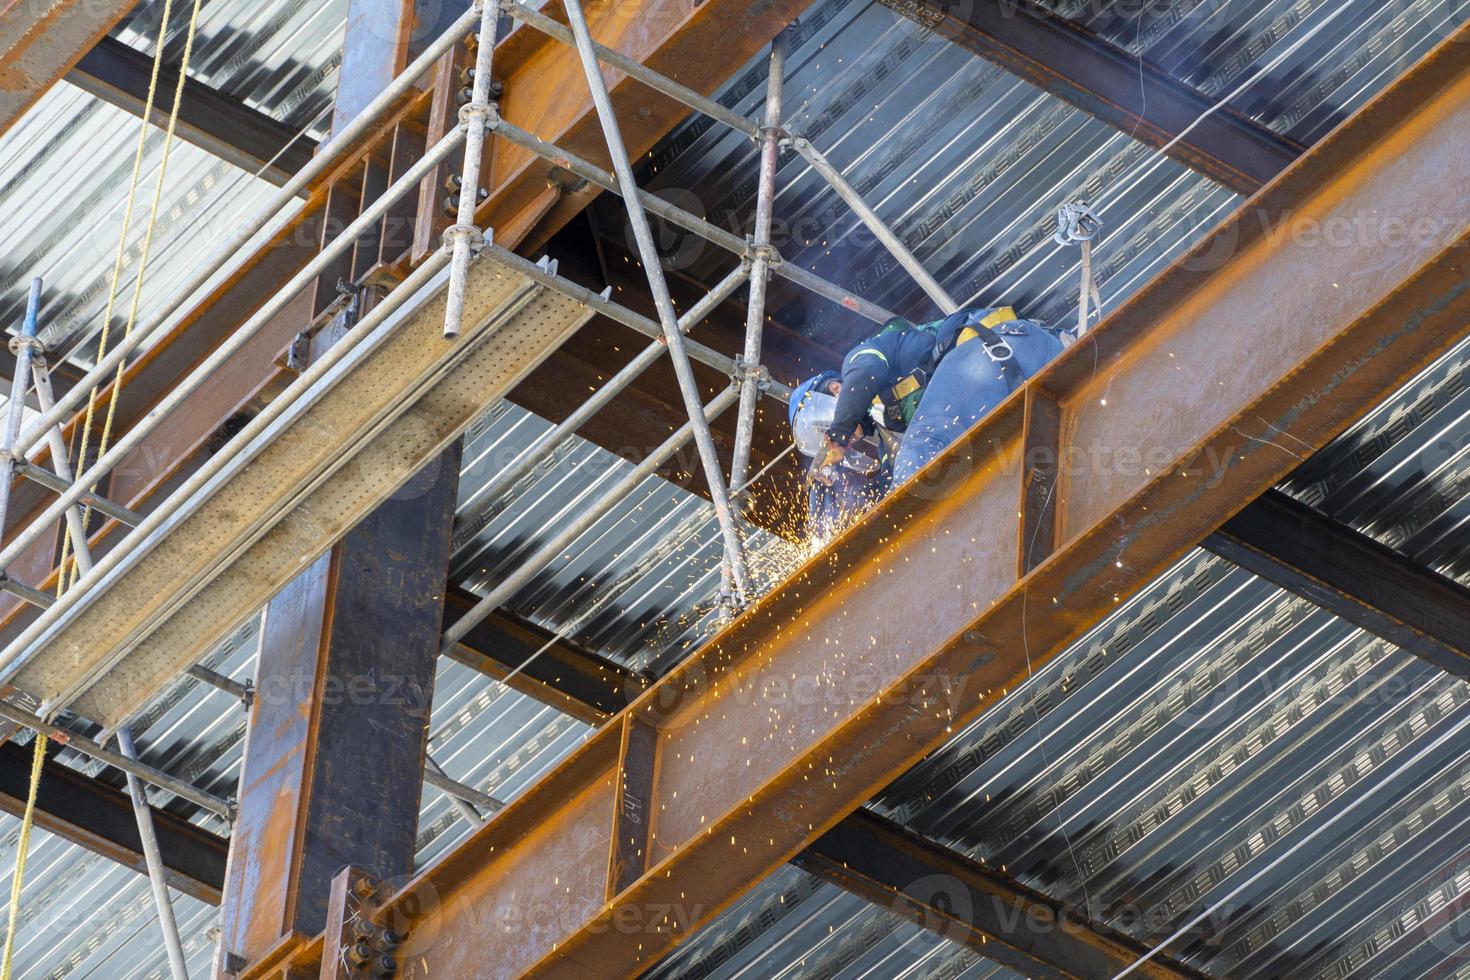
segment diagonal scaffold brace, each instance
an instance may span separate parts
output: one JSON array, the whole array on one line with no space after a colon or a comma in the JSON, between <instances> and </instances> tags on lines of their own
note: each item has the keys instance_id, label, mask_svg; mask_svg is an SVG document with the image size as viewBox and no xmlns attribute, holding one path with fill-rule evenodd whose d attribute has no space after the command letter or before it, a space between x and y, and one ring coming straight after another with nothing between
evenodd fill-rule
<instances>
[{"instance_id":1,"label":"diagonal scaffold brace","mask_svg":"<svg viewBox=\"0 0 1470 980\"><path fill-rule=\"evenodd\" d=\"M749 592L745 555L730 496L684 342L645 209L637 191L629 157L598 62L598 57L580 0L565 0L565 9L585 75L597 111L619 186L624 188L623 199L653 297L658 317L683 399L724 542L725 563L729 571L729 583L721 602L729 610L743 605Z\"/></svg>"}]
</instances>

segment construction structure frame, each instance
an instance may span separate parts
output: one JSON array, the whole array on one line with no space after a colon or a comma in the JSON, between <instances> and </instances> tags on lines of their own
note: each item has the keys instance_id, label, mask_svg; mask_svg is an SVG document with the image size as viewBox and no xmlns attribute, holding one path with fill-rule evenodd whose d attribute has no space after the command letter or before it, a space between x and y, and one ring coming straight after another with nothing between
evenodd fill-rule
<instances>
[{"instance_id":1,"label":"construction structure frame","mask_svg":"<svg viewBox=\"0 0 1470 980\"><path fill-rule=\"evenodd\" d=\"M1463 337L1470 310L1459 257L1470 238L1464 201L1442 216L1444 233L1366 276L1349 276L1353 254L1322 256L1266 232L1279 220L1322 221L1358 209L1412 220L1441 205L1429 176L1461 172L1460 136L1470 124L1470 70L1453 55L1470 34L1463 30L1273 181L1197 250L1228 239L1234 251L1218 269L1180 261L849 532L610 719L555 772L508 806L435 772L424 777L467 806L476 834L394 893L344 871L323 934L297 937L234 975L255 977L329 963L360 939L344 929L355 915L401 937L399 976L428 977L481 973L485 936L496 937L495 975L578 976L643 969L781 862L818 857L854 808L995 703L1115 606L1281 480L1299 458L1277 445L1284 432L1305 451L1322 447L1368 404L1407 381ZM807 271L785 267L770 240L777 154L785 141L810 162L946 313L959 307L809 141L781 129L779 33L762 126L595 42L578 0L566 0L569 26L515 2L476 4L372 102L176 300L43 411L29 430L5 433L8 464L58 497L0 551L0 568L14 567L58 525L92 561L74 515L87 503L137 524L57 602L39 603L40 588L5 576L5 590L45 609L0 656L7 681L19 687L63 627L176 526L178 508L231 473L235 453L274 437L316 386L432 296L444 296L443 335L459 338L472 269L490 264L651 338L638 358L495 478L508 487L668 349L690 419L629 475L444 631L442 654L453 652L578 534L691 438L697 443L724 540L728 608L733 616L750 596L731 493L745 485L756 398L790 398L759 366L766 280L775 274L879 323L892 314ZM20 462L121 365L287 203L342 163L469 31L479 35L473 96L456 126L402 170L345 230L80 479ZM97 483L288 305L459 151L465 155L457 222L392 291L161 506L145 516L99 494ZM475 222L483 145L498 138L624 197L658 313L657 322L505 249ZM636 187L598 61L746 135L761 147L756 232L748 243ZM612 173L501 118L489 90L496 24L501 11L577 50L612 155ZM675 315L646 216L653 213L733 253L741 263L683 316ZM0 716L45 733L140 641L142 630L31 702L0 704ZM1141 427L1172 456L1159 473L1102 474L1074 464L1088 446L1135 436ZM683 335L742 285L750 289L743 356L733 360ZM234 806L100 744L71 743L147 782L228 816ZM953 581L954 595L937 592L923 624L886 622L876 613L915 581ZM785 726L764 723L770 678L808 677L822 696L818 709L792 702ZM716 457L707 419L738 403L736 451L727 480ZM732 386L703 405L689 370L693 359L731 376ZM1262 294L1282 299L1268 326L1235 335L1219 328L1260 307ZM1351 287L1295 296L1271 285L1334 277ZM1155 955L1112 936L1114 968ZM127 704L119 701L108 721L125 742ZM548 919L528 921L526 909L555 910ZM1189 364L1190 384L1176 382L1179 360ZM191 666L183 649L172 675Z\"/></svg>"}]
</instances>

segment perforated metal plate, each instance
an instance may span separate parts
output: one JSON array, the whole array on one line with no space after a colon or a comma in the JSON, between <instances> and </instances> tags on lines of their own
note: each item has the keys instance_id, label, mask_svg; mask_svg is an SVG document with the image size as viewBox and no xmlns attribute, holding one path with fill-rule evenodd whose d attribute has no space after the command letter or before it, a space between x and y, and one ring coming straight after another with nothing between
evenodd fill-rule
<instances>
[{"instance_id":1,"label":"perforated metal plate","mask_svg":"<svg viewBox=\"0 0 1470 980\"><path fill-rule=\"evenodd\" d=\"M476 418L576 330L591 314L580 304L499 266L488 255L472 264L465 323L476 325L452 345L442 339L443 289L402 312L373 350L346 366L311 406L295 414L250 461L200 494L157 541L96 587L96 593L44 634L9 683L52 706L65 706L108 727L120 724L179 673L220 640L450 444Z\"/></svg>"}]
</instances>

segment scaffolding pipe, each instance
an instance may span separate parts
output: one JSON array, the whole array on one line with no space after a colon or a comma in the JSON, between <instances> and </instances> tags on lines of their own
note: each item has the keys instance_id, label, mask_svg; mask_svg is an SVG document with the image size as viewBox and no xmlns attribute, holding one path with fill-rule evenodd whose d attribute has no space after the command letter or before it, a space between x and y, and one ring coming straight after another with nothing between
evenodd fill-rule
<instances>
[{"instance_id":1,"label":"scaffolding pipe","mask_svg":"<svg viewBox=\"0 0 1470 980\"><path fill-rule=\"evenodd\" d=\"M285 207L292 204L315 181L336 166L343 155L374 128L383 117L398 106L403 96L413 88L415 82L426 73L479 22L479 13L469 9L441 35L317 153L255 216L244 223L189 281L174 294L175 298L150 320L121 341L23 435L15 451L22 456L35 445L50 426L66 424L68 415L87 398L89 391L105 387L127 356L158 332L194 293L207 286L219 271Z\"/></svg>"},{"instance_id":2,"label":"scaffolding pipe","mask_svg":"<svg viewBox=\"0 0 1470 980\"><path fill-rule=\"evenodd\" d=\"M231 821L234 816L234 807L230 802L195 787L191 784L145 764L128 758L90 739L46 721L38 715L17 707L5 701L0 701L0 718L52 738L59 743L128 774L136 776L144 782L182 798Z\"/></svg>"},{"instance_id":3,"label":"scaffolding pipe","mask_svg":"<svg viewBox=\"0 0 1470 980\"><path fill-rule=\"evenodd\" d=\"M946 315L956 312L960 306L947 291L929 273L886 223L869 206L843 176L809 140L799 136L792 139L795 148L853 211L942 311Z\"/></svg>"},{"instance_id":4,"label":"scaffolding pipe","mask_svg":"<svg viewBox=\"0 0 1470 980\"><path fill-rule=\"evenodd\" d=\"M676 82L621 53L592 41L591 46L598 59L640 81L651 88L754 139L758 138L759 132L753 123L722 105ZM542 13L513 0L506 9L512 17L545 34L570 46L578 47L573 31Z\"/></svg>"},{"instance_id":5,"label":"scaffolding pipe","mask_svg":"<svg viewBox=\"0 0 1470 980\"><path fill-rule=\"evenodd\" d=\"M357 343L396 311L448 265L449 257L442 249L431 255L338 342L330 347L277 398L251 420L231 441L224 450L216 454L145 518L138 528L103 558L89 575L85 576L54 605L32 623L0 653L0 670L12 663L28 645L85 595L95 581L108 574L130 555L136 546L161 527L187 501L214 478L242 448L250 444L355 347ZM0 578L0 587L13 591L7 579Z\"/></svg>"},{"instance_id":6,"label":"scaffolding pipe","mask_svg":"<svg viewBox=\"0 0 1470 980\"><path fill-rule=\"evenodd\" d=\"M509 465L495 473L488 484L476 491L474 499L497 499L519 480L549 457L562 444L663 355L665 347L661 340L655 340L605 383L567 418L518 455ZM742 265L733 270L711 291L679 318L680 330L687 333L747 280L748 270Z\"/></svg>"},{"instance_id":7,"label":"scaffolding pipe","mask_svg":"<svg viewBox=\"0 0 1470 980\"><path fill-rule=\"evenodd\" d=\"M3 430L0 434L0 458L4 459L0 471L0 534L5 529L13 480L16 469L15 460L24 458L24 451L19 449L26 397L30 381L30 363L38 342L36 338L43 283L39 277L31 281L26 312L21 331L10 345L17 359Z\"/></svg>"},{"instance_id":8,"label":"scaffolding pipe","mask_svg":"<svg viewBox=\"0 0 1470 980\"><path fill-rule=\"evenodd\" d=\"M456 130L447 135L370 206L266 304L169 393L88 469L88 485L75 483L0 552L0 570L7 568L71 506L91 490L92 482L109 472L198 388L216 374L225 370L238 351L257 333L295 299L297 293L312 283L335 259L353 245L366 230L378 223L395 203L416 186L463 141L463 130ZM227 462L247 440L236 438L210 462ZM270 408L284 410L297 397L288 393L272 402ZM293 384L298 393L305 389ZM38 425L46 424L44 417Z\"/></svg>"},{"instance_id":9,"label":"scaffolding pipe","mask_svg":"<svg viewBox=\"0 0 1470 980\"><path fill-rule=\"evenodd\" d=\"M499 0L475 0L471 7L481 13L471 101L460 108L459 117L464 143L463 164L456 223L444 232L444 242L452 251L451 271L446 302L444 337L451 340L461 335L466 284L472 254L484 245L484 237L475 220L475 213L479 198L480 176L487 127L496 109L490 101L492 63L499 12Z\"/></svg>"},{"instance_id":10,"label":"scaffolding pipe","mask_svg":"<svg viewBox=\"0 0 1470 980\"><path fill-rule=\"evenodd\" d=\"M497 135L586 180L622 196L621 186L614 175L567 151L544 141L502 118L494 125ZM772 270L777 275L856 314L881 324L894 315L892 311L854 295L841 287L803 268L776 260ZM650 193L635 188L638 197L646 210L743 258L748 250L746 241Z\"/></svg>"},{"instance_id":11,"label":"scaffolding pipe","mask_svg":"<svg viewBox=\"0 0 1470 980\"><path fill-rule=\"evenodd\" d=\"M492 244L486 247L487 254L493 254L496 261L538 283L572 298L598 313L656 340L663 337L661 326L648 318L581 285L548 272L536 264L514 253ZM695 341L686 340L685 346L689 356L726 375L734 375L736 360ZM792 388L772 381L765 393L769 396L784 403L789 402Z\"/></svg>"},{"instance_id":12,"label":"scaffolding pipe","mask_svg":"<svg viewBox=\"0 0 1470 980\"><path fill-rule=\"evenodd\" d=\"M744 346L739 368L741 389L729 486L738 487L745 484L754 432L755 414L761 380L761 349L772 246L771 241L775 187L782 119L782 94L790 27L778 33L771 46L764 123L760 133L760 160Z\"/></svg>"},{"instance_id":13,"label":"scaffolding pipe","mask_svg":"<svg viewBox=\"0 0 1470 980\"><path fill-rule=\"evenodd\" d=\"M187 967L166 880L166 873L157 839L151 810L141 783L135 775L127 773L127 784L139 832L150 884L164 940L173 980L188 980ZM136 763L138 756L129 730L125 726L117 731L118 742L124 756Z\"/></svg>"},{"instance_id":14,"label":"scaffolding pipe","mask_svg":"<svg viewBox=\"0 0 1470 980\"><path fill-rule=\"evenodd\" d=\"M503 802L451 778L433 758L426 755L425 783L441 791L451 803L472 826L480 826L487 822L475 807L480 806L492 815L505 807Z\"/></svg>"},{"instance_id":15,"label":"scaffolding pipe","mask_svg":"<svg viewBox=\"0 0 1470 980\"><path fill-rule=\"evenodd\" d=\"M53 492L63 493L71 489L73 482L69 463L64 456L54 456L64 473L56 473L29 461L17 462L17 474ZM133 528L142 522L142 515L92 492L85 492L79 500L80 505L87 506L107 517ZM73 534L74 540L79 529L75 529Z\"/></svg>"},{"instance_id":16,"label":"scaffolding pipe","mask_svg":"<svg viewBox=\"0 0 1470 980\"><path fill-rule=\"evenodd\" d=\"M60 486L51 486L52 492L62 492L74 479L66 445L60 426L52 426L46 433L47 444L56 470L55 474L27 461L18 461L19 472L32 481L45 485L47 480L54 477ZM84 518L80 506L75 504L67 509L65 519L75 561L82 575L88 572L93 565ZM49 410L55 402L48 366L42 349L37 351L31 365L32 376L39 406L43 412ZM82 502L115 519L114 504L90 492Z\"/></svg>"},{"instance_id":17,"label":"scaffolding pipe","mask_svg":"<svg viewBox=\"0 0 1470 980\"><path fill-rule=\"evenodd\" d=\"M637 192L623 197L679 386L694 432L694 438L720 526L735 593L729 597L733 604L742 603L748 584L742 543L712 434L704 417L700 394L685 347L646 213ZM575 38L584 74L600 119L606 143L621 187L637 190L631 164L598 61L580 0L564 0L564 7Z\"/></svg>"},{"instance_id":18,"label":"scaffolding pipe","mask_svg":"<svg viewBox=\"0 0 1470 980\"><path fill-rule=\"evenodd\" d=\"M477 625L504 605L540 571L550 564L615 506L634 492L641 483L653 475L697 430L692 421L683 426L595 501L580 511L576 519L520 564L485 597L480 600L444 631L440 655L450 656L458 643ZM700 413L700 421L706 425L737 400L737 389L730 387L720 391Z\"/></svg>"}]
</instances>

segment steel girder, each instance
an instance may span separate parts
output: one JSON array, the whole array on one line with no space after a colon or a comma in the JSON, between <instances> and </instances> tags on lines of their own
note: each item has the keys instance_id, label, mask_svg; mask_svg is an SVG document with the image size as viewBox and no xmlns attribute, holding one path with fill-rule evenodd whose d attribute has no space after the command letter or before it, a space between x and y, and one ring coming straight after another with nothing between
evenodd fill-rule
<instances>
[{"instance_id":1,"label":"steel girder","mask_svg":"<svg viewBox=\"0 0 1470 980\"><path fill-rule=\"evenodd\" d=\"M1240 194L1252 194L1304 152L1305 147L1227 106L1213 111L1215 99L1079 25L1060 17L1030 0L981 0L960 6L935 0L883 0L885 5L1071 105L1155 148L1169 147L1168 156Z\"/></svg>"},{"instance_id":2,"label":"steel girder","mask_svg":"<svg viewBox=\"0 0 1470 980\"><path fill-rule=\"evenodd\" d=\"M1470 676L1470 589L1275 489L1229 520L1202 544L1208 550L1372 633L1444 670L1462 677Z\"/></svg>"},{"instance_id":3,"label":"steel girder","mask_svg":"<svg viewBox=\"0 0 1470 980\"><path fill-rule=\"evenodd\" d=\"M135 5L135 0L0 0L0 133L4 133L57 81L106 35Z\"/></svg>"},{"instance_id":4,"label":"steel girder","mask_svg":"<svg viewBox=\"0 0 1470 980\"><path fill-rule=\"evenodd\" d=\"M397 895L380 914L413 926L403 955L404 976L626 975L637 972L986 709L1358 417L1462 339L1470 319L1470 198L1441 191L1470 179L1470 64L1462 57L1470 27L1450 39L1269 185L1235 215L847 534L653 687L540 783Z\"/></svg>"},{"instance_id":5,"label":"steel girder","mask_svg":"<svg viewBox=\"0 0 1470 980\"><path fill-rule=\"evenodd\" d=\"M186 80L175 136L251 173L262 171L261 176L279 187L306 164L316 150L316 141L244 102L190 78ZM105 37L64 76L69 83L140 118L146 105L153 57L111 37ZM159 75L158 92L173 93L178 83L178 67L165 65ZM156 125L166 128L169 116L167 101L154 107L150 119Z\"/></svg>"}]
</instances>

